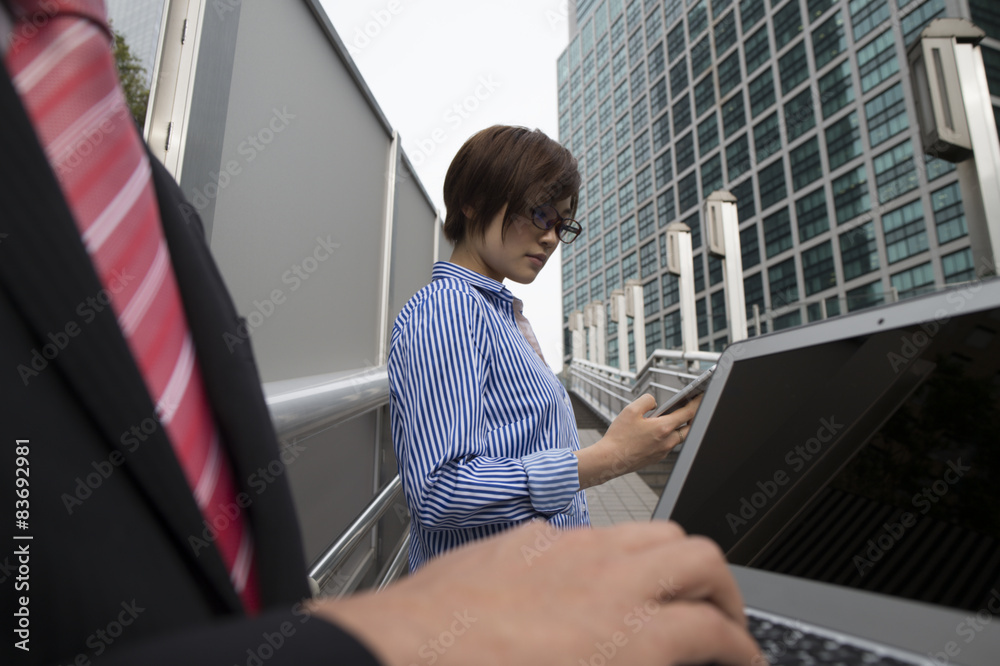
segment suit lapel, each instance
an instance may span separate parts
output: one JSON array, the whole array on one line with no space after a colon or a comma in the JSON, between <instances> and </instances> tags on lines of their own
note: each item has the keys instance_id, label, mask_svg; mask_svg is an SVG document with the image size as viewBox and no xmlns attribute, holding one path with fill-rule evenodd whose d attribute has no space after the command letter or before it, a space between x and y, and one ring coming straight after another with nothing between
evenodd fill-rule
<instances>
[{"instance_id":1,"label":"suit lapel","mask_svg":"<svg viewBox=\"0 0 1000 666\"><path fill-rule=\"evenodd\" d=\"M126 467L134 476L140 489L159 512L179 543L231 610L242 606L228 579L228 573L215 547L208 547L195 554L190 538L201 536L205 525L162 426L130 454L122 445L122 436L154 416L154 407L111 308L100 303L106 295L90 261L57 182L8 76L0 69L0 115L5 121L0 130L0 284L9 294L42 347L48 343L65 342L53 359L44 359L51 369L36 361L42 372L58 371L92 417L96 427L111 448L123 452ZM31 368L18 369L31 391Z\"/></svg>"}]
</instances>

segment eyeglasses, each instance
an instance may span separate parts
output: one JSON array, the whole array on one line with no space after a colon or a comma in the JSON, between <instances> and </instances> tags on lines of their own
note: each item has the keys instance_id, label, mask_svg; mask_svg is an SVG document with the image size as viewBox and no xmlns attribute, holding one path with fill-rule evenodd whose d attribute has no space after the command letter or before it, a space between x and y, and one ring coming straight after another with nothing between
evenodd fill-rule
<instances>
[{"instance_id":1,"label":"eyeglasses","mask_svg":"<svg viewBox=\"0 0 1000 666\"><path fill-rule=\"evenodd\" d=\"M576 220L568 219L561 217L555 208L549 205L544 205L531 209L531 221L537 228L547 231L555 227L558 238L563 242L568 244L574 242L582 230L582 226Z\"/></svg>"}]
</instances>

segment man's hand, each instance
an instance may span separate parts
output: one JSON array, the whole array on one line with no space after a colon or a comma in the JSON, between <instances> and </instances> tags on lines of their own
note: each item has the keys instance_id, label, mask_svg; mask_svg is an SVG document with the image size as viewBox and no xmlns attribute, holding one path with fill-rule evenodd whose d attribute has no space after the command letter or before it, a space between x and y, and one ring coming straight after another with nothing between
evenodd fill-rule
<instances>
[{"instance_id":1,"label":"man's hand","mask_svg":"<svg viewBox=\"0 0 1000 666\"><path fill-rule=\"evenodd\" d=\"M611 424L603 438L593 445L577 452L580 487L585 488L598 485L661 460L676 446L684 441L690 428L689 423L694 416L703 396L698 396L682 407L664 416L648 418L643 415L656 407L655 399L650 394L645 394L624 408Z\"/></svg>"},{"instance_id":2,"label":"man's hand","mask_svg":"<svg viewBox=\"0 0 1000 666\"><path fill-rule=\"evenodd\" d=\"M628 524L606 529L559 531L540 521L455 550L428 563L422 570L377 594L368 593L339 601L314 601L312 612L352 632L389 666L425 664L546 666L613 663L617 666L718 663L748 666L760 652L745 628L742 599L719 548L708 539L686 536L677 524L662 522Z\"/></svg>"}]
</instances>

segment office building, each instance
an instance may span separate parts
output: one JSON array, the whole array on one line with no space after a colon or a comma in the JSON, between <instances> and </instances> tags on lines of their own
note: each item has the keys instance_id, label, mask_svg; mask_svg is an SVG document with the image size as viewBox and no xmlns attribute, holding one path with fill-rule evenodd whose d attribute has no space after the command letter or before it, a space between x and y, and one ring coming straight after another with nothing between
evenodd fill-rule
<instances>
[{"instance_id":1,"label":"office building","mask_svg":"<svg viewBox=\"0 0 1000 666\"><path fill-rule=\"evenodd\" d=\"M973 278L974 270L955 165L922 154L905 49L934 17L967 17L987 33L982 49L995 116L1000 117L1000 6L992 0L581 0L570 4L570 45L558 60L560 139L579 160L583 179L578 216L585 228L582 237L562 250L563 304L567 360L571 350L567 315L595 300L607 302L612 291L631 279L641 280L644 294L646 350L681 347L678 278L666 272L665 227L674 220L686 223L693 235L698 343L702 350L723 350L729 339L722 286L722 259L708 254L702 226L703 202L711 191L725 188L738 198L745 295L751 335L757 334L752 315L755 304L761 315L761 332L789 327L921 293ZM615 324L608 320L606 364L619 364Z\"/></svg>"}]
</instances>

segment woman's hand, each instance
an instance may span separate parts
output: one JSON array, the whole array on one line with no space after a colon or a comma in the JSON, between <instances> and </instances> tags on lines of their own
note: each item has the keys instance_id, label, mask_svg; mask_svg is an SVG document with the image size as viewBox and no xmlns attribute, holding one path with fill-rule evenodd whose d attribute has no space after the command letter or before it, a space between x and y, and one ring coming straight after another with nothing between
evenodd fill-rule
<instances>
[{"instance_id":1,"label":"woman's hand","mask_svg":"<svg viewBox=\"0 0 1000 666\"><path fill-rule=\"evenodd\" d=\"M604 437L594 445L578 452L580 488L585 488L598 485L661 460L676 446L685 440L690 429L689 423L694 416L703 396L698 396L682 407L664 416L647 418L643 415L656 407L656 402L652 395L645 394L624 408L609 427Z\"/></svg>"}]
</instances>

